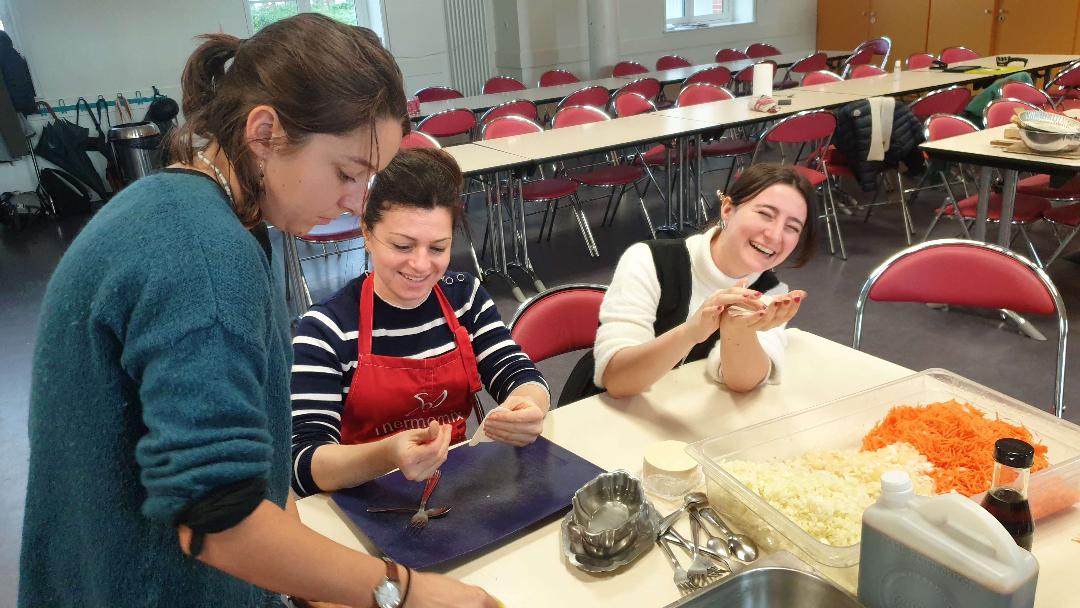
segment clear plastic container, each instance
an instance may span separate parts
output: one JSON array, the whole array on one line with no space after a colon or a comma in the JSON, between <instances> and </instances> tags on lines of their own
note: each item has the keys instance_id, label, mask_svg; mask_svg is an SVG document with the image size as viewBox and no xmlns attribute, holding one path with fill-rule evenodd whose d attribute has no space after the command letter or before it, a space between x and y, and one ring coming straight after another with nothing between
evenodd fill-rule
<instances>
[{"instance_id":1,"label":"clear plastic container","mask_svg":"<svg viewBox=\"0 0 1080 608\"><path fill-rule=\"evenodd\" d=\"M1036 494L1036 487L1053 489L1061 502L1068 502L1068 496L1080 496L1080 427L945 370L930 369L893 382L720 436L691 444L687 451L704 466L710 501L721 509L734 526L752 537L770 551L785 549L835 571L827 573L849 588L853 586L860 545L837 547L820 542L723 469L724 460L774 461L793 458L813 450L858 449L864 436L893 406L925 404L953 399L971 404L991 417L998 416L1013 424L1024 424L1033 434L1035 440L1046 445L1051 466L1031 477L1031 493Z\"/></svg>"}]
</instances>

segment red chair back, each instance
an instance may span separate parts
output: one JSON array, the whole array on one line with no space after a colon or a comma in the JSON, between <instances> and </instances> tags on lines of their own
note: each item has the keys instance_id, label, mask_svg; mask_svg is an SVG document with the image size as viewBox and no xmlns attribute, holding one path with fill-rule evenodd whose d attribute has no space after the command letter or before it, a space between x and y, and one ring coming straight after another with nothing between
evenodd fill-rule
<instances>
[{"instance_id":1,"label":"red chair back","mask_svg":"<svg viewBox=\"0 0 1080 608\"><path fill-rule=\"evenodd\" d=\"M1025 82L1013 81L1008 81L1000 90L1001 97L1022 100L1045 109L1053 109L1054 105L1048 94L1032 85Z\"/></svg>"},{"instance_id":2,"label":"red chair back","mask_svg":"<svg viewBox=\"0 0 1080 608\"><path fill-rule=\"evenodd\" d=\"M476 124L476 118L472 111L465 109L450 109L430 115L417 125L416 129L434 137L449 137L469 133Z\"/></svg>"},{"instance_id":3,"label":"red chair back","mask_svg":"<svg viewBox=\"0 0 1080 608\"><path fill-rule=\"evenodd\" d=\"M506 115L497 117L483 125L481 132L481 140L486 141L506 137L540 132L544 129L538 124L524 117L513 115Z\"/></svg>"},{"instance_id":4,"label":"red chair back","mask_svg":"<svg viewBox=\"0 0 1080 608\"><path fill-rule=\"evenodd\" d=\"M751 83L753 80L753 70L755 65L767 63L772 65L774 75L776 70L776 62L771 60L764 60L744 68L737 73L734 78L735 81L741 83Z\"/></svg>"},{"instance_id":5,"label":"red chair back","mask_svg":"<svg viewBox=\"0 0 1080 608\"><path fill-rule=\"evenodd\" d=\"M980 57L978 53L970 49L960 46L944 48L940 53L939 58L942 62L949 63L954 63L968 61Z\"/></svg>"},{"instance_id":6,"label":"red chair back","mask_svg":"<svg viewBox=\"0 0 1080 608\"><path fill-rule=\"evenodd\" d=\"M624 92L633 92L639 94L647 99L653 100L657 98L661 90L662 86L658 80L654 78L640 78L629 83L618 90L615 95Z\"/></svg>"},{"instance_id":7,"label":"red chair back","mask_svg":"<svg viewBox=\"0 0 1080 608\"><path fill-rule=\"evenodd\" d=\"M1010 123L1017 110L1036 110L1040 108L1032 104L1018 99L1001 98L992 101L986 107L984 111L984 126L988 128L1000 126Z\"/></svg>"},{"instance_id":8,"label":"red chair back","mask_svg":"<svg viewBox=\"0 0 1080 608\"><path fill-rule=\"evenodd\" d=\"M746 47L745 54L750 58L757 58L771 56L780 55L781 51L775 46L765 43L752 43Z\"/></svg>"},{"instance_id":9,"label":"red chair back","mask_svg":"<svg viewBox=\"0 0 1080 608\"><path fill-rule=\"evenodd\" d=\"M523 303L514 316L510 324L511 336L533 362L539 362L558 355L593 347L599 322L599 313L606 287L597 285L567 285L550 289Z\"/></svg>"},{"instance_id":10,"label":"red chair back","mask_svg":"<svg viewBox=\"0 0 1080 608\"><path fill-rule=\"evenodd\" d=\"M724 66L713 66L698 71L684 80L683 87L693 84L707 84L720 87L724 86L731 81L732 77L730 70Z\"/></svg>"},{"instance_id":11,"label":"red chair back","mask_svg":"<svg viewBox=\"0 0 1080 608\"><path fill-rule=\"evenodd\" d=\"M490 109L481 116L479 123L482 125L497 117L514 115L523 117L534 121L538 119L538 110L534 102L527 100L513 100L501 104Z\"/></svg>"},{"instance_id":12,"label":"red chair back","mask_svg":"<svg viewBox=\"0 0 1080 608\"><path fill-rule=\"evenodd\" d=\"M789 73L807 74L808 73L827 69L828 56L822 52L818 52L810 55L794 63L789 69Z\"/></svg>"},{"instance_id":13,"label":"red chair back","mask_svg":"<svg viewBox=\"0 0 1080 608\"><path fill-rule=\"evenodd\" d=\"M526 86L520 81L514 78L506 76L494 76L484 83L482 94L491 94L517 91L526 89Z\"/></svg>"},{"instance_id":14,"label":"red chair back","mask_svg":"<svg viewBox=\"0 0 1080 608\"><path fill-rule=\"evenodd\" d=\"M932 114L926 121L926 139L929 141L936 141L947 138L965 134L972 133L979 130L977 126L968 120L952 114Z\"/></svg>"},{"instance_id":15,"label":"red chair back","mask_svg":"<svg viewBox=\"0 0 1080 608\"><path fill-rule=\"evenodd\" d=\"M414 130L403 136L399 149L422 148L441 148L439 142L429 135L423 132Z\"/></svg>"},{"instance_id":16,"label":"red chair back","mask_svg":"<svg viewBox=\"0 0 1080 608\"><path fill-rule=\"evenodd\" d=\"M882 60L878 65L883 68L887 63L888 57L891 50L892 43L890 38L884 36L863 42L854 50L853 55L857 55L864 51L870 51L870 59L878 55L882 56ZM869 59L866 63L870 63Z\"/></svg>"},{"instance_id":17,"label":"red chair back","mask_svg":"<svg viewBox=\"0 0 1080 608\"><path fill-rule=\"evenodd\" d=\"M763 134L762 139L766 141L783 144L813 142L830 138L836 127L836 119L832 113L824 110L813 110L799 113L781 120Z\"/></svg>"},{"instance_id":18,"label":"red chair back","mask_svg":"<svg viewBox=\"0 0 1080 608\"><path fill-rule=\"evenodd\" d=\"M885 74L885 71L879 67L867 64L854 66L851 72L848 79L854 79L875 76Z\"/></svg>"},{"instance_id":19,"label":"red chair back","mask_svg":"<svg viewBox=\"0 0 1080 608\"><path fill-rule=\"evenodd\" d=\"M841 81L844 79L839 75L827 70L820 70L808 73L803 78L801 82L801 86L807 86Z\"/></svg>"},{"instance_id":20,"label":"red chair back","mask_svg":"<svg viewBox=\"0 0 1080 608\"><path fill-rule=\"evenodd\" d=\"M603 111L595 106L566 106L559 109L552 118L552 128L558 128L574 126L609 120L611 118Z\"/></svg>"},{"instance_id":21,"label":"red chair back","mask_svg":"<svg viewBox=\"0 0 1080 608\"><path fill-rule=\"evenodd\" d=\"M963 112L970 100L970 90L965 87L957 86L953 86L929 92L911 104L910 109L913 115L920 120L925 120L935 114L959 114Z\"/></svg>"},{"instance_id":22,"label":"red chair back","mask_svg":"<svg viewBox=\"0 0 1080 608\"><path fill-rule=\"evenodd\" d=\"M597 86L589 86L568 95L561 100L558 105L559 108L574 105L587 105L602 109L607 107L610 99L610 93L605 87Z\"/></svg>"},{"instance_id":23,"label":"red chair back","mask_svg":"<svg viewBox=\"0 0 1080 608\"><path fill-rule=\"evenodd\" d=\"M908 69L917 69L929 67L936 58L932 55L928 53L915 53L910 55L906 61Z\"/></svg>"},{"instance_id":24,"label":"red chair back","mask_svg":"<svg viewBox=\"0 0 1080 608\"><path fill-rule=\"evenodd\" d=\"M655 111L656 107L650 100L637 92L631 91L620 90L613 98L612 104L616 117L626 117Z\"/></svg>"},{"instance_id":25,"label":"red chair back","mask_svg":"<svg viewBox=\"0 0 1080 608\"><path fill-rule=\"evenodd\" d=\"M717 63L736 61L747 59L750 57L745 53L736 49L724 48L717 51L714 58Z\"/></svg>"},{"instance_id":26,"label":"red chair back","mask_svg":"<svg viewBox=\"0 0 1080 608\"><path fill-rule=\"evenodd\" d=\"M1051 95L1055 97L1066 94L1066 90L1080 88L1080 61L1076 61L1059 71L1043 88Z\"/></svg>"},{"instance_id":27,"label":"red chair back","mask_svg":"<svg viewBox=\"0 0 1080 608\"><path fill-rule=\"evenodd\" d=\"M725 100L734 98L734 96L730 91L723 87L700 83L695 83L684 87L680 92L676 101L676 106L680 107Z\"/></svg>"},{"instance_id":28,"label":"red chair back","mask_svg":"<svg viewBox=\"0 0 1080 608\"><path fill-rule=\"evenodd\" d=\"M545 72L540 76L538 84L539 87L555 86L580 82L580 79L570 72L562 69L553 69Z\"/></svg>"},{"instance_id":29,"label":"red chair back","mask_svg":"<svg viewBox=\"0 0 1080 608\"><path fill-rule=\"evenodd\" d=\"M677 55L665 55L657 60L655 66L657 70L665 70L686 67L690 67L692 64L686 59Z\"/></svg>"},{"instance_id":30,"label":"red chair back","mask_svg":"<svg viewBox=\"0 0 1080 608\"><path fill-rule=\"evenodd\" d=\"M421 103L462 98L463 94L453 88L440 86L426 87L416 91L415 95Z\"/></svg>"},{"instance_id":31,"label":"red chair back","mask_svg":"<svg viewBox=\"0 0 1080 608\"><path fill-rule=\"evenodd\" d=\"M616 77L629 76L631 75L645 73L649 71L646 67L639 63L632 61L619 61L613 68L612 76Z\"/></svg>"}]
</instances>

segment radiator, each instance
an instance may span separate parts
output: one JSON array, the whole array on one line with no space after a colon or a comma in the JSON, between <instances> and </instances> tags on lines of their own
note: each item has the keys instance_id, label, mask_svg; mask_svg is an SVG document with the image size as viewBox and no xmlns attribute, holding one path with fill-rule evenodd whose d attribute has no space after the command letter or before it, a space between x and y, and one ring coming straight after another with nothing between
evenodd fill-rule
<instances>
[{"instance_id":1,"label":"radiator","mask_svg":"<svg viewBox=\"0 0 1080 608\"><path fill-rule=\"evenodd\" d=\"M445 8L451 85L467 96L479 94L486 80L494 75L491 71L492 58L489 43L492 30L489 21L487 4L491 0L445 0Z\"/></svg>"}]
</instances>

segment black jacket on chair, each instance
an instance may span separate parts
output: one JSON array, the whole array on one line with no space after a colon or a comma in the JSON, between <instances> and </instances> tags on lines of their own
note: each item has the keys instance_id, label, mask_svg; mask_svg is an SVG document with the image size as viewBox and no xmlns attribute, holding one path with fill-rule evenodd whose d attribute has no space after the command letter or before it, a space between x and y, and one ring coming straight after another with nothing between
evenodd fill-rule
<instances>
[{"instance_id":1,"label":"black jacket on chair","mask_svg":"<svg viewBox=\"0 0 1080 608\"><path fill-rule=\"evenodd\" d=\"M902 161L910 174L921 174L924 169L925 160L918 147L924 140L923 126L911 112L907 105L899 102L895 104L892 133L889 147L885 154L885 161L866 161L870 145L872 125L869 100L861 100L847 104L836 112L837 124L832 142L844 158L864 191L876 190L876 176L887 168L894 168Z\"/></svg>"}]
</instances>

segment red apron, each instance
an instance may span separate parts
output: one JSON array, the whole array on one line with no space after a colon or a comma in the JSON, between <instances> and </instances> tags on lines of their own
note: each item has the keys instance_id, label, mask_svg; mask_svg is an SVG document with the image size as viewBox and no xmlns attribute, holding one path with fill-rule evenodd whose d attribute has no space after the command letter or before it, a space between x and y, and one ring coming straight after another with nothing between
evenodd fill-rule
<instances>
[{"instance_id":1,"label":"red apron","mask_svg":"<svg viewBox=\"0 0 1080 608\"><path fill-rule=\"evenodd\" d=\"M467 417L472 410L482 419L475 395L482 387L468 330L460 325L453 310L437 283L433 288L456 345L455 349L435 357L426 359L413 359L372 354L373 298L373 277L370 273L363 281L359 305L358 362L343 409L341 425L342 444L364 443L382 439L404 430L426 428L432 420L453 425L452 442L464 441Z\"/></svg>"}]
</instances>

